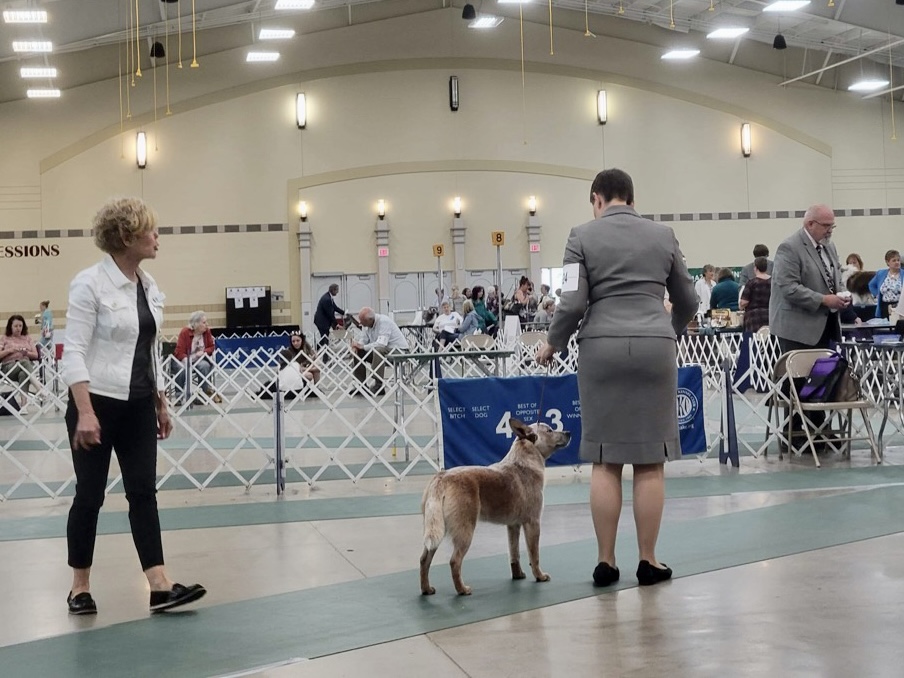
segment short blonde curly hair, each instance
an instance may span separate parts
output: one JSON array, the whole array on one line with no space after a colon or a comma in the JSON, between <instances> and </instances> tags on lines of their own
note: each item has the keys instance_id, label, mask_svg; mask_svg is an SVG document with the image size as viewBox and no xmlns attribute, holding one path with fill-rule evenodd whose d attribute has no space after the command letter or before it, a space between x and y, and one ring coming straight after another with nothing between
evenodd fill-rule
<instances>
[{"instance_id":1,"label":"short blonde curly hair","mask_svg":"<svg viewBox=\"0 0 904 678\"><path fill-rule=\"evenodd\" d=\"M103 205L94 217L93 226L95 244L102 251L109 254L116 254L125 251L133 241L153 231L157 225L157 214L140 198L119 198L110 201Z\"/></svg>"}]
</instances>

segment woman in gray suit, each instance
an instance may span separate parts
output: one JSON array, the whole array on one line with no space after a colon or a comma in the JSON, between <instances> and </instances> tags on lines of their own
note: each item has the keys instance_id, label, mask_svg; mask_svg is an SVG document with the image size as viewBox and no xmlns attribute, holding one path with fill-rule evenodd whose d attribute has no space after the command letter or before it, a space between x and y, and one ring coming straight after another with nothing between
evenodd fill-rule
<instances>
[{"instance_id":1,"label":"woman in gray suit","mask_svg":"<svg viewBox=\"0 0 904 678\"><path fill-rule=\"evenodd\" d=\"M615 542L622 502L622 470L625 463L633 464L634 510L640 561L637 572L639 584L648 585L671 578L671 570L657 560L655 551L664 503L664 461L681 458L677 410L676 337L693 317L698 305L694 288L672 228L642 218L633 208L634 194L632 178L622 170L612 169L598 173L590 190L595 220L572 229L565 249L562 296L548 333L547 343L538 351L537 362L545 364L564 347L583 318L579 334L578 381L582 415L581 459L594 464L591 482L591 511L598 544L598 563L592 577L596 586L606 586L620 579L615 556ZM667 290L672 306L670 315L664 310L663 299Z\"/></svg>"}]
</instances>

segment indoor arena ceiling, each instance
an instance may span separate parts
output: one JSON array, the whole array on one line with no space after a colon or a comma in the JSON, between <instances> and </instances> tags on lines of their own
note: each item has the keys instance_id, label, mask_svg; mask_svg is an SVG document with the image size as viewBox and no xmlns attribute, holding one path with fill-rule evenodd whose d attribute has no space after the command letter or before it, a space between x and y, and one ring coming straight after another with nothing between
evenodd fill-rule
<instances>
[{"instance_id":1,"label":"indoor arena ceiling","mask_svg":"<svg viewBox=\"0 0 904 678\"><path fill-rule=\"evenodd\" d=\"M895 65L891 88L904 81L904 7L893 0L812 0L807 6L792 12L763 12L772 0L552 0L554 25L565 29L588 30L598 37L615 36L661 48L690 47L701 50L699 58L711 59L775 75L777 84L864 54L865 59L801 79L823 87L846 89L856 73L889 80L889 60ZM443 8L449 0L315 0L312 9L276 10L274 0L31 0L0 0L2 10L47 10L47 24L11 24L0 21L0 103L24 98L28 85L20 76L20 67L55 66L59 73L53 80L41 79L35 85L65 89L116 77L135 6L139 8L137 22L141 44L146 45L140 65L150 66L150 45L170 31L170 45L177 27L182 25L183 53L192 56L192 5L198 57L228 50L263 47L256 31L269 25L296 30L295 41L307 34ZM471 0L479 16L490 14L517 21L518 4L493 0ZM14 53L12 41L27 39L51 40L54 50L49 54ZM524 1L525 20L547 23L550 11L545 0ZM750 29L743 37L725 41L706 39L709 32L726 25ZM789 49L775 50L772 45L781 32ZM463 10L465 0L454 0L454 6Z\"/></svg>"}]
</instances>

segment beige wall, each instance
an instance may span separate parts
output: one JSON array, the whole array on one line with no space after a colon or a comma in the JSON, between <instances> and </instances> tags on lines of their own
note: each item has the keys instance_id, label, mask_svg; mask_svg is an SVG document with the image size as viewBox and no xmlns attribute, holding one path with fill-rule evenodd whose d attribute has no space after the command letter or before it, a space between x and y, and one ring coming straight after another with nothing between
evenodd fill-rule
<instances>
[{"instance_id":1,"label":"beige wall","mask_svg":"<svg viewBox=\"0 0 904 678\"><path fill-rule=\"evenodd\" d=\"M148 87L133 89L133 118L119 135L118 83L101 83L65 92L61 102L23 101L0 105L0 232L87 227L96 208L110 195L141 194L159 211L162 226L288 223L296 229L296 200L307 200L314 239L312 262L314 272L376 272L374 229L376 199L387 200L392 271L433 270L432 243L450 244L451 197L461 195L467 229L466 268L483 269L496 265L488 232L505 229L504 267L527 267L526 199L538 197L542 266L558 266L569 228L590 218L588 182L601 167L621 166L636 178L638 210L647 213L796 210L822 200L840 208L898 207L904 204L904 148L892 140L888 104L805 85L779 89L771 78L722 63L663 64L656 48L615 38L588 40L578 31L556 30L556 56L549 56L545 26L525 24L527 69L522 93L516 21L507 21L491 34L468 31L454 8L312 34L283 48L284 57L274 69L243 64L241 50L206 57L199 71L173 79L173 116L153 115ZM298 318L299 289L297 241L293 232L164 236L160 259L149 267L161 281L172 307L215 307L227 285L267 284L286 293ZM97 258L89 238L61 239L61 257L44 260L0 260L0 311L26 310L48 296L60 310L71 274ZM753 242L775 245L798 225L794 219L675 223L690 265L747 263ZM899 247L900 217L840 218L836 239L841 250L858 250L874 268L888 247ZM134 134L139 125L150 133L149 167L141 172L134 165ZM294 94L305 90L309 103L308 128L299 132L293 122ZM739 125L746 120L753 124L754 154L746 161L739 153ZM595 122L595 95L601 86L609 92L609 123L602 127ZM454 72L460 79L461 109L454 114L448 109L447 78Z\"/></svg>"}]
</instances>

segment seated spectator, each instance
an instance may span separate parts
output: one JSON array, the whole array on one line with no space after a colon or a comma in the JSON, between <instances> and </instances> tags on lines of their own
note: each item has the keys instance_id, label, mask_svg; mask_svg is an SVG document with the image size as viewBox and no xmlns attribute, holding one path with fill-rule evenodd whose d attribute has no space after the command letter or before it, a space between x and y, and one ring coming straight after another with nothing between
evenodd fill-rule
<instances>
[{"instance_id":1,"label":"seated spectator","mask_svg":"<svg viewBox=\"0 0 904 678\"><path fill-rule=\"evenodd\" d=\"M442 302L440 313L435 320L433 326L433 332L435 336L436 342L439 346L444 346L457 340L459 335L458 331L462 321L462 316L458 313L452 311L450 301Z\"/></svg>"},{"instance_id":2,"label":"seated spectator","mask_svg":"<svg viewBox=\"0 0 904 678\"><path fill-rule=\"evenodd\" d=\"M354 370L354 375L359 383L364 384L366 377L366 367L369 362L373 370L374 383L370 390L372 395L379 396L385 393L384 369L386 364L385 355L392 351L409 351L408 343L398 326L389 316L375 313L372 308L364 307L358 312L358 320L363 330L363 342L352 341L352 349L358 358ZM359 390L355 387L353 394L360 394Z\"/></svg>"},{"instance_id":3,"label":"seated spectator","mask_svg":"<svg viewBox=\"0 0 904 678\"><path fill-rule=\"evenodd\" d=\"M744 329L748 332L756 332L762 327L768 325L769 319L769 303L771 295L771 276L767 273L768 261L764 255L756 258L754 262L755 274L744 286L739 303L739 308L744 311Z\"/></svg>"},{"instance_id":4,"label":"seated spectator","mask_svg":"<svg viewBox=\"0 0 904 678\"><path fill-rule=\"evenodd\" d=\"M534 316L533 322L536 324L547 324L551 321L556 305L555 300L547 296L544 300Z\"/></svg>"},{"instance_id":5,"label":"seated spectator","mask_svg":"<svg viewBox=\"0 0 904 678\"><path fill-rule=\"evenodd\" d=\"M887 318L892 308L896 306L901 296L902 289L901 256L897 250L891 249L886 252L885 259L888 268L879 270L869 284L869 291L877 299L876 318Z\"/></svg>"},{"instance_id":6,"label":"seated spectator","mask_svg":"<svg viewBox=\"0 0 904 678\"><path fill-rule=\"evenodd\" d=\"M497 317L493 312L489 310L484 297L484 287L475 285L472 289L472 301L476 312L484 322L482 331L495 336L498 322Z\"/></svg>"},{"instance_id":7,"label":"seated spectator","mask_svg":"<svg viewBox=\"0 0 904 678\"><path fill-rule=\"evenodd\" d=\"M468 299L463 304L463 313L464 317L459 328L458 333L459 337L471 334L481 333L486 331L486 326L484 320L477 313L474 308L474 304L472 300Z\"/></svg>"},{"instance_id":8,"label":"seated spectator","mask_svg":"<svg viewBox=\"0 0 904 678\"><path fill-rule=\"evenodd\" d=\"M717 278L718 282L712 289L710 299L710 309L727 309L731 311L739 311L739 304L740 286L735 280L732 271L728 268L723 268L719 270Z\"/></svg>"},{"instance_id":9,"label":"seated spectator","mask_svg":"<svg viewBox=\"0 0 904 678\"><path fill-rule=\"evenodd\" d=\"M216 348L213 337L208 326L206 315L203 311L196 311L191 314L188 326L182 329L178 336L174 354L175 358L181 363L181 368L176 376L178 385L185 399L186 377L190 370L198 383L202 385L203 391L217 403L221 403L222 399L214 390L212 373L214 364L211 356Z\"/></svg>"},{"instance_id":10,"label":"seated spectator","mask_svg":"<svg viewBox=\"0 0 904 678\"><path fill-rule=\"evenodd\" d=\"M538 307L542 308L544 303L548 298L552 299L549 285L541 284L540 289L540 296L538 302Z\"/></svg>"},{"instance_id":11,"label":"seated spectator","mask_svg":"<svg viewBox=\"0 0 904 678\"><path fill-rule=\"evenodd\" d=\"M11 316L7 322L5 334L0 340L0 373L10 381L17 382L20 389L20 413L24 415L28 413L28 406L30 401L29 384L33 385L39 393L42 385L36 379L34 361L38 359L38 351L32 338L28 336L26 323L23 316L17 314Z\"/></svg>"},{"instance_id":12,"label":"seated spectator","mask_svg":"<svg viewBox=\"0 0 904 678\"><path fill-rule=\"evenodd\" d=\"M500 303L500 299L495 286L489 286L486 290L486 295L484 300L486 307L494 316L499 317ZM473 291L472 296L473 298Z\"/></svg>"},{"instance_id":13,"label":"seated spectator","mask_svg":"<svg viewBox=\"0 0 904 678\"><path fill-rule=\"evenodd\" d=\"M316 364L317 356L313 347L302 332L294 331L289 336L289 345L278 354L278 358L281 368L276 379L265 387L258 395L262 398L269 399L273 397L278 386L286 399L293 399L310 392L310 384L315 384L320 380L321 372L320 367Z\"/></svg>"}]
</instances>

